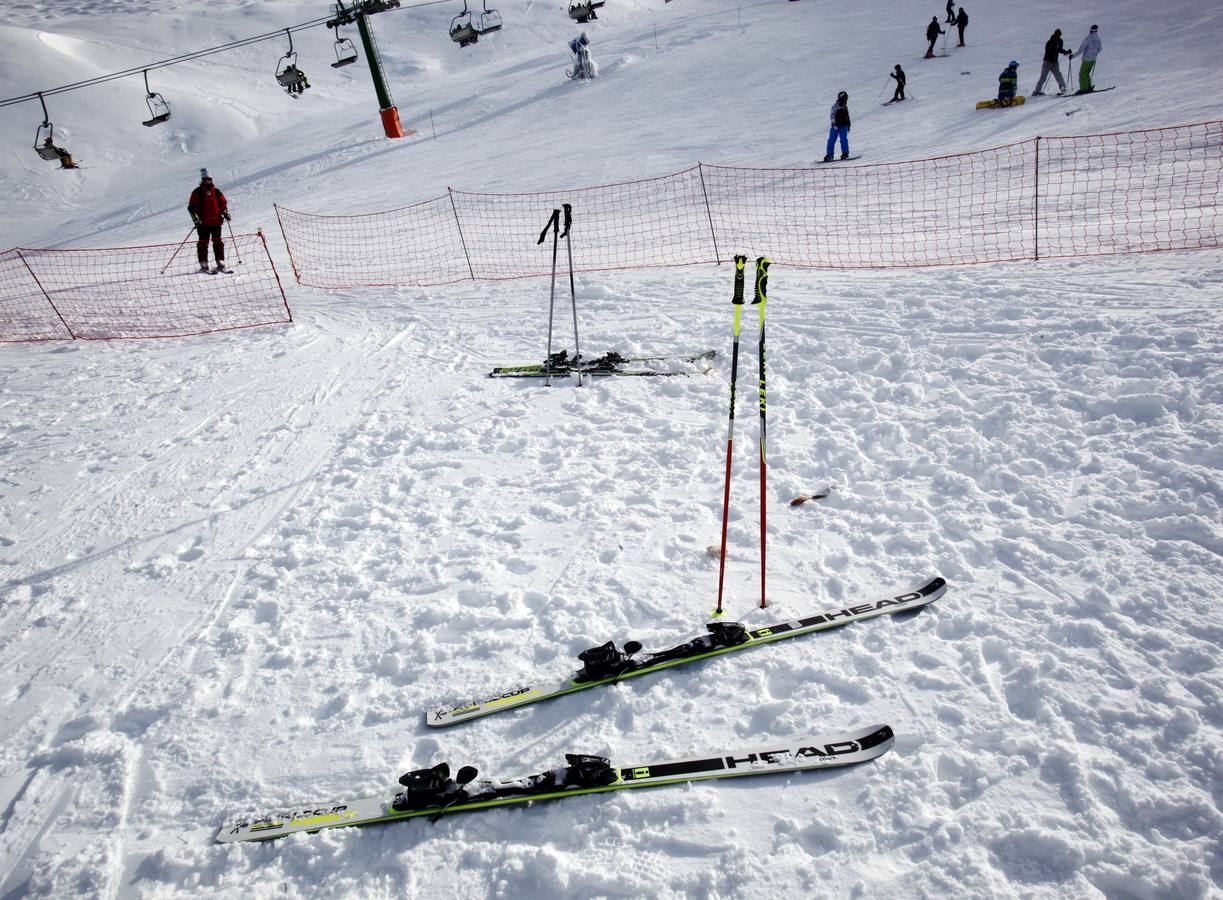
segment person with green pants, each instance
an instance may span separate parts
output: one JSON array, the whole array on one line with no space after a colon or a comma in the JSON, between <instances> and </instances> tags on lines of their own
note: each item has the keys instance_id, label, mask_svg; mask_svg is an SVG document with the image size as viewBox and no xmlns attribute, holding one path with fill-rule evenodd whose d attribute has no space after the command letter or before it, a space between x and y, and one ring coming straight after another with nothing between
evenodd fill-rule
<instances>
[{"instance_id":1,"label":"person with green pants","mask_svg":"<svg viewBox=\"0 0 1223 900\"><path fill-rule=\"evenodd\" d=\"M1093 92L1092 73L1098 56L1102 49L1102 43L1098 34L1098 25L1092 24L1089 33L1083 40L1079 47L1076 55L1080 57L1079 78L1079 93Z\"/></svg>"}]
</instances>

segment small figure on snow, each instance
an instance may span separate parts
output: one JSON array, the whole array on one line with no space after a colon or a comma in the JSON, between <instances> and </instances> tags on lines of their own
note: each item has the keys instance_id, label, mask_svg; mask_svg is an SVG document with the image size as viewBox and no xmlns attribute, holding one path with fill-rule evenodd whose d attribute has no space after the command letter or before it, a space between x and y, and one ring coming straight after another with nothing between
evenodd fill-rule
<instances>
[{"instance_id":1,"label":"small figure on snow","mask_svg":"<svg viewBox=\"0 0 1223 900\"><path fill-rule=\"evenodd\" d=\"M1019 62L1013 59L999 76L998 105L1003 106L1008 106L1012 104L1015 98L1018 82L1018 72Z\"/></svg>"},{"instance_id":2,"label":"small figure on snow","mask_svg":"<svg viewBox=\"0 0 1223 900\"><path fill-rule=\"evenodd\" d=\"M956 24L956 14L954 8L954 0L948 0L946 7L947 16L946 21L947 24Z\"/></svg>"},{"instance_id":3,"label":"small figure on snow","mask_svg":"<svg viewBox=\"0 0 1223 900\"><path fill-rule=\"evenodd\" d=\"M1092 75L1098 56L1102 49L1102 43L1098 34L1098 25L1093 24L1090 28L1089 34L1084 38L1078 49L1077 54L1081 59L1079 71L1079 93L1085 93L1094 91Z\"/></svg>"},{"instance_id":4,"label":"small figure on snow","mask_svg":"<svg viewBox=\"0 0 1223 900\"><path fill-rule=\"evenodd\" d=\"M893 98L890 102L897 102L905 100L905 88L907 81L907 77L900 64L896 64L894 68L894 72L890 73L889 77L896 80L897 83Z\"/></svg>"},{"instance_id":5,"label":"small figure on snow","mask_svg":"<svg viewBox=\"0 0 1223 900\"><path fill-rule=\"evenodd\" d=\"M958 30L958 35L959 41L957 47L965 47L964 34L969 20L965 8L961 6L954 23Z\"/></svg>"},{"instance_id":6,"label":"small figure on snow","mask_svg":"<svg viewBox=\"0 0 1223 900\"><path fill-rule=\"evenodd\" d=\"M1056 29L1046 43L1042 64L1041 75L1032 96L1043 96L1043 88L1049 75L1053 74L1059 86L1059 95L1066 93L1066 84L1060 72L1059 61L1059 55L1074 56L1071 52L1064 49L1061 29Z\"/></svg>"},{"instance_id":7,"label":"small figure on snow","mask_svg":"<svg viewBox=\"0 0 1223 900\"><path fill-rule=\"evenodd\" d=\"M201 183L191 193L188 206L188 210L196 227L198 236L197 247L197 255L201 272L209 272L208 261L208 245L211 240L217 272L229 272L224 263L225 250L222 234L222 222L230 220L226 198L222 192L216 188L206 168L201 168Z\"/></svg>"},{"instance_id":8,"label":"small figure on snow","mask_svg":"<svg viewBox=\"0 0 1223 900\"><path fill-rule=\"evenodd\" d=\"M945 34L940 25L935 15L926 29L926 37L929 42L928 49L924 59L935 58L934 47L939 35Z\"/></svg>"},{"instance_id":9,"label":"small figure on snow","mask_svg":"<svg viewBox=\"0 0 1223 900\"><path fill-rule=\"evenodd\" d=\"M847 107L848 93L841 91L831 109L830 114L830 129L824 162L832 162L835 143L839 139L841 147L841 160L849 159L848 135L851 125L851 118Z\"/></svg>"},{"instance_id":10,"label":"small figure on snow","mask_svg":"<svg viewBox=\"0 0 1223 900\"><path fill-rule=\"evenodd\" d=\"M290 65L277 77L284 85L288 94L296 99L310 86L307 75L294 65Z\"/></svg>"}]
</instances>

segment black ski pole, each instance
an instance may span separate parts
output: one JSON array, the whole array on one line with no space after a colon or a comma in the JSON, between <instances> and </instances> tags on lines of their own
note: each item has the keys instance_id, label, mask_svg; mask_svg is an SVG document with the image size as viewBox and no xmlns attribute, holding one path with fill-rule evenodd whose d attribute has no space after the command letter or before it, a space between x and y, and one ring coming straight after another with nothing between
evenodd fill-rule
<instances>
[{"instance_id":1,"label":"black ski pole","mask_svg":"<svg viewBox=\"0 0 1223 900\"><path fill-rule=\"evenodd\" d=\"M536 245L544 243L549 230L552 230L553 238L552 271L547 340L547 355L545 361L545 382L546 386L551 386L552 361L551 348L552 344L553 318L559 230L558 226L560 210L554 209L538 240Z\"/></svg>"},{"instance_id":2,"label":"black ski pole","mask_svg":"<svg viewBox=\"0 0 1223 900\"><path fill-rule=\"evenodd\" d=\"M165 274L166 271L190 238L192 233L196 232L196 227L193 225L187 235L177 248L159 274Z\"/></svg>"},{"instance_id":3,"label":"black ski pole","mask_svg":"<svg viewBox=\"0 0 1223 900\"><path fill-rule=\"evenodd\" d=\"M572 209L569 203L563 203L564 224L561 236L566 239L573 320L575 340L575 357L577 364L578 386L582 386L582 375L580 345L576 307L576 297L571 239L570 232L572 221Z\"/></svg>"},{"instance_id":4,"label":"black ski pole","mask_svg":"<svg viewBox=\"0 0 1223 900\"><path fill-rule=\"evenodd\" d=\"M760 498L761 592L760 607L764 609L767 605L765 588L766 570L766 536L767 530L766 507L766 368L765 331L765 313L767 301L767 278L771 260L765 257L759 257L756 262L755 296L753 302L759 309L759 408L760 430L759 444L760 454Z\"/></svg>"},{"instance_id":5,"label":"black ski pole","mask_svg":"<svg viewBox=\"0 0 1223 900\"><path fill-rule=\"evenodd\" d=\"M730 398L729 425L726 458L719 579L717 606L713 614L718 617L723 614L724 579L728 528L728 515L731 479L734 421L742 307L744 303L744 274L746 257L738 254L734 259L736 269L733 299L734 313L732 363L730 381Z\"/></svg>"},{"instance_id":6,"label":"black ski pole","mask_svg":"<svg viewBox=\"0 0 1223 900\"><path fill-rule=\"evenodd\" d=\"M226 220L226 224L229 230L232 246L233 244L237 264L242 264L240 253L236 239L233 232L232 225L228 217Z\"/></svg>"}]
</instances>

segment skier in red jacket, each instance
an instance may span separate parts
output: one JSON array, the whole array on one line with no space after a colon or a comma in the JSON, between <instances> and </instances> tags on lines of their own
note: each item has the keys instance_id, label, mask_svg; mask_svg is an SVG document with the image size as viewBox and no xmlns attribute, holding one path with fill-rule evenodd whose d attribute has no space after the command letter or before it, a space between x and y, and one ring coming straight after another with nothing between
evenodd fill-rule
<instances>
[{"instance_id":1,"label":"skier in red jacket","mask_svg":"<svg viewBox=\"0 0 1223 900\"><path fill-rule=\"evenodd\" d=\"M208 245L211 240L216 266L215 272L230 272L224 263L225 250L222 235L222 222L230 220L226 199L223 193L215 187L206 169L200 169L201 181L198 187L193 190L189 200L188 209L198 233L197 252L201 272L209 272L208 261Z\"/></svg>"}]
</instances>

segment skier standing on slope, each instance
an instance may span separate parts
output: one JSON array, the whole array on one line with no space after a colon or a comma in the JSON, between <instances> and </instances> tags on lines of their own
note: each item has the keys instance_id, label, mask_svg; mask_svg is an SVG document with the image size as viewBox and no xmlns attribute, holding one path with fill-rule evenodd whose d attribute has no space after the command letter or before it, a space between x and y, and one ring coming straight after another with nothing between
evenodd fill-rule
<instances>
[{"instance_id":1,"label":"skier standing on slope","mask_svg":"<svg viewBox=\"0 0 1223 900\"><path fill-rule=\"evenodd\" d=\"M1073 53L1064 49L1061 29L1056 29L1046 43L1042 65L1041 75L1032 96L1043 96L1043 88L1049 75L1053 74L1060 88L1059 94L1066 94L1066 85L1059 68L1059 55L1066 55L1073 58Z\"/></svg>"},{"instance_id":2,"label":"skier standing on slope","mask_svg":"<svg viewBox=\"0 0 1223 900\"><path fill-rule=\"evenodd\" d=\"M897 81L896 89L893 98L890 102L897 102L905 100L905 88L907 81L907 77L900 64L896 64L893 71L889 76Z\"/></svg>"},{"instance_id":3,"label":"skier standing on slope","mask_svg":"<svg viewBox=\"0 0 1223 900\"><path fill-rule=\"evenodd\" d=\"M937 16L933 16L931 21L926 30L926 36L929 43L928 49L924 58L935 58L934 47L937 40L938 36L945 33L941 28L938 21Z\"/></svg>"},{"instance_id":4,"label":"skier standing on slope","mask_svg":"<svg viewBox=\"0 0 1223 900\"><path fill-rule=\"evenodd\" d=\"M1013 103L1018 85L1018 61L1012 60L999 76L998 104L1007 107Z\"/></svg>"},{"instance_id":5,"label":"skier standing on slope","mask_svg":"<svg viewBox=\"0 0 1223 900\"><path fill-rule=\"evenodd\" d=\"M954 0L948 0L946 7L947 16L946 21L947 24L955 24L957 19L954 7Z\"/></svg>"},{"instance_id":6,"label":"skier standing on slope","mask_svg":"<svg viewBox=\"0 0 1223 900\"><path fill-rule=\"evenodd\" d=\"M213 185L213 181L206 168L201 168L201 183L191 193L188 206L188 210L196 227L198 236L197 247L197 255L201 272L209 272L208 261L208 245L211 240L217 272L229 272L224 262L225 250L222 234L222 222L230 220L226 199L223 193Z\"/></svg>"},{"instance_id":7,"label":"skier standing on slope","mask_svg":"<svg viewBox=\"0 0 1223 900\"><path fill-rule=\"evenodd\" d=\"M842 152L840 158L844 160L849 158L848 134L851 126L850 116L847 106L848 94L843 91L838 94L837 99L831 108L830 115L830 129L824 162L832 162L834 146L839 137Z\"/></svg>"},{"instance_id":8,"label":"skier standing on slope","mask_svg":"<svg viewBox=\"0 0 1223 900\"><path fill-rule=\"evenodd\" d=\"M1094 92L1092 74L1097 58L1102 49L1102 43L1098 34L1098 25L1093 24L1088 34L1078 48L1077 54L1081 59L1079 71L1079 93Z\"/></svg>"},{"instance_id":9,"label":"skier standing on slope","mask_svg":"<svg viewBox=\"0 0 1223 900\"><path fill-rule=\"evenodd\" d=\"M958 30L959 43L956 45L959 47L965 47L964 35L966 27L968 23L968 15L962 5L955 20L955 24Z\"/></svg>"}]
</instances>

